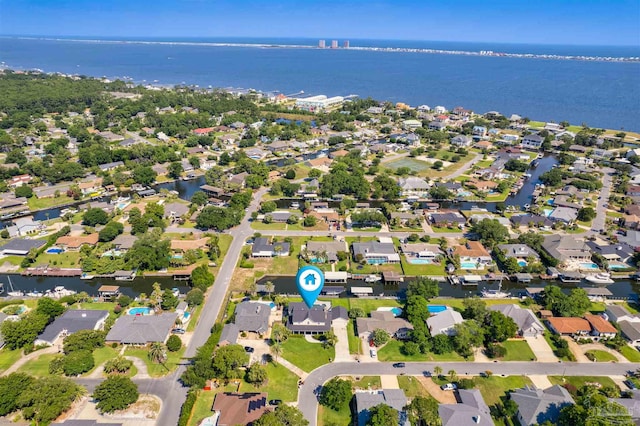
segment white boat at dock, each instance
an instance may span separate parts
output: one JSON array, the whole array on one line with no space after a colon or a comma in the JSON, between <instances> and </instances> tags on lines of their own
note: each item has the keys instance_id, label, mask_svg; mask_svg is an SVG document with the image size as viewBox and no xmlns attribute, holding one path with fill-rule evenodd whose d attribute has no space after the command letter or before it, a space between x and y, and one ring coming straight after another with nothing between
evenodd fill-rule
<instances>
[{"instance_id":1,"label":"white boat at dock","mask_svg":"<svg viewBox=\"0 0 640 426\"><path fill-rule=\"evenodd\" d=\"M496 299L503 298L507 298L511 297L511 294L507 292L501 290L502 286L500 281L497 288L499 289L485 289L481 291L482 298Z\"/></svg>"},{"instance_id":2,"label":"white boat at dock","mask_svg":"<svg viewBox=\"0 0 640 426\"><path fill-rule=\"evenodd\" d=\"M366 282L370 283L377 282L382 280L382 277L379 276L374 274L370 274L372 275L368 275L364 280Z\"/></svg>"},{"instance_id":3,"label":"white boat at dock","mask_svg":"<svg viewBox=\"0 0 640 426\"><path fill-rule=\"evenodd\" d=\"M603 272L599 273L598 273L585 276L585 280L596 284L613 284L614 282L609 273Z\"/></svg>"}]
</instances>

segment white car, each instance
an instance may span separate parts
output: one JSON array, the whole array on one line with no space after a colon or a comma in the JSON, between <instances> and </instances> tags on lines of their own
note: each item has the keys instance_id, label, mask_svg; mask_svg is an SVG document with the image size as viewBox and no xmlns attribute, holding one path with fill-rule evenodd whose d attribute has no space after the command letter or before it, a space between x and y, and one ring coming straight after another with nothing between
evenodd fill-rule
<instances>
[{"instance_id":1,"label":"white car","mask_svg":"<svg viewBox=\"0 0 640 426\"><path fill-rule=\"evenodd\" d=\"M441 389L447 391L452 391L457 389L457 385L452 383L448 383L441 386Z\"/></svg>"},{"instance_id":2,"label":"white car","mask_svg":"<svg viewBox=\"0 0 640 426\"><path fill-rule=\"evenodd\" d=\"M370 354L371 358L377 358L377 350L375 349L370 349Z\"/></svg>"}]
</instances>

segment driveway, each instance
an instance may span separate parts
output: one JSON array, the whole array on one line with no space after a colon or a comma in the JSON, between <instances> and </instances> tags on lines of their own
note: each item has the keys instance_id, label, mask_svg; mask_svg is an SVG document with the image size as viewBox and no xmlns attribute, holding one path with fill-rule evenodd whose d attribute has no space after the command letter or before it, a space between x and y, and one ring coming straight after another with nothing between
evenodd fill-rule
<instances>
[{"instance_id":1,"label":"driveway","mask_svg":"<svg viewBox=\"0 0 640 426\"><path fill-rule=\"evenodd\" d=\"M335 362L345 362L354 361L350 353L349 354L348 335L347 328L348 320L340 318L333 321L332 326L334 332L337 337L337 342L335 346Z\"/></svg>"},{"instance_id":2,"label":"driveway","mask_svg":"<svg viewBox=\"0 0 640 426\"><path fill-rule=\"evenodd\" d=\"M455 396L455 392L442 390L439 385L438 385L431 380L433 379L429 377L419 376L414 376L413 378L419 381L429 393L432 397L442 404L452 404L457 402Z\"/></svg>"},{"instance_id":3,"label":"driveway","mask_svg":"<svg viewBox=\"0 0 640 426\"><path fill-rule=\"evenodd\" d=\"M576 343L572 338L563 335L563 339L568 342L569 349L574 356L576 360L576 362L581 363L592 363L592 361L587 358L582 349L581 346Z\"/></svg>"},{"instance_id":4,"label":"driveway","mask_svg":"<svg viewBox=\"0 0 640 426\"><path fill-rule=\"evenodd\" d=\"M542 335L536 337L525 337L526 342L528 343L535 356L536 356L537 362L557 362L558 358L554 354L552 349Z\"/></svg>"},{"instance_id":5,"label":"driveway","mask_svg":"<svg viewBox=\"0 0 640 426\"><path fill-rule=\"evenodd\" d=\"M395 375L382 375L380 376L381 380L381 388L384 389L399 389L399 385L398 383L397 376Z\"/></svg>"},{"instance_id":6,"label":"driveway","mask_svg":"<svg viewBox=\"0 0 640 426\"><path fill-rule=\"evenodd\" d=\"M607 347L603 344L599 343L592 343L590 344L578 345L582 351L585 355L587 351L592 350L598 350L606 352L616 357L618 362L623 363L629 363L630 361L623 356L623 355L616 351L612 349Z\"/></svg>"}]
</instances>

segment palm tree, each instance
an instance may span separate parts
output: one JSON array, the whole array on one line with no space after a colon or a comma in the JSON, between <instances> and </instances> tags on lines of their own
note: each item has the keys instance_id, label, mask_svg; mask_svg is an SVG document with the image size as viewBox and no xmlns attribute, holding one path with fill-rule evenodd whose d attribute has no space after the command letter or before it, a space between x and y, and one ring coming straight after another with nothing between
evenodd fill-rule
<instances>
[{"instance_id":1,"label":"palm tree","mask_svg":"<svg viewBox=\"0 0 640 426\"><path fill-rule=\"evenodd\" d=\"M278 358L278 357L282 355L283 350L282 346L279 342L275 342L270 348L270 352L273 357L273 360L275 364L277 364Z\"/></svg>"},{"instance_id":2,"label":"palm tree","mask_svg":"<svg viewBox=\"0 0 640 426\"><path fill-rule=\"evenodd\" d=\"M438 377L440 377L443 371L441 366L435 366L434 369L434 374Z\"/></svg>"},{"instance_id":3,"label":"palm tree","mask_svg":"<svg viewBox=\"0 0 640 426\"><path fill-rule=\"evenodd\" d=\"M155 342L150 345L148 356L151 361L155 363L162 364L166 362L167 357L165 348L164 344L159 342Z\"/></svg>"},{"instance_id":4,"label":"palm tree","mask_svg":"<svg viewBox=\"0 0 640 426\"><path fill-rule=\"evenodd\" d=\"M269 295L270 296L274 289L274 284L272 281L269 281L265 282L265 289Z\"/></svg>"},{"instance_id":5,"label":"palm tree","mask_svg":"<svg viewBox=\"0 0 640 426\"><path fill-rule=\"evenodd\" d=\"M334 333L332 329L331 329L325 333L323 337L323 346L326 348L335 346L338 340L336 334Z\"/></svg>"},{"instance_id":6,"label":"palm tree","mask_svg":"<svg viewBox=\"0 0 640 426\"><path fill-rule=\"evenodd\" d=\"M156 282L156 283L153 284L153 290L150 296L150 302L155 309L159 306L162 299L162 292L160 284Z\"/></svg>"},{"instance_id":7,"label":"palm tree","mask_svg":"<svg viewBox=\"0 0 640 426\"><path fill-rule=\"evenodd\" d=\"M451 382L452 382L456 381L457 377L456 371L452 369L448 371L448 377Z\"/></svg>"}]
</instances>

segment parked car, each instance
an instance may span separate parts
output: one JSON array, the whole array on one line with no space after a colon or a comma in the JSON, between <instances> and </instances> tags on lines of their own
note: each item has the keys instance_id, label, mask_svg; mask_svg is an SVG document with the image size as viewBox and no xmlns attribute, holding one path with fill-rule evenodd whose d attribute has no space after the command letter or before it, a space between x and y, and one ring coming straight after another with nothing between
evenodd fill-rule
<instances>
[{"instance_id":1,"label":"parked car","mask_svg":"<svg viewBox=\"0 0 640 426\"><path fill-rule=\"evenodd\" d=\"M395 368L403 368L407 365L403 362L397 362L399 363L394 363L393 366Z\"/></svg>"},{"instance_id":2,"label":"parked car","mask_svg":"<svg viewBox=\"0 0 640 426\"><path fill-rule=\"evenodd\" d=\"M457 385L452 383L448 383L441 386L441 389L447 391L452 391L457 389Z\"/></svg>"},{"instance_id":3,"label":"parked car","mask_svg":"<svg viewBox=\"0 0 640 426\"><path fill-rule=\"evenodd\" d=\"M629 380L625 380L623 383L628 387L633 390L637 389L637 387L633 381Z\"/></svg>"},{"instance_id":4,"label":"parked car","mask_svg":"<svg viewBox=\"0 0 640 426\"><path fill-rule=\"evenodd\" d=\"M377 350L375 349L370 349L370 354L371 358L377 358Z\"/></svg>"},{"instance_id":5,"label":"parked car","mask_svg":"<svg viewBox=\"0 0 640 426\"><path fill-rule=\"evenodd\" d=\"M187 331L185 329L179 328L174 328L176 329L172 329L171 333L176 334L183 334Z\"/></svg>"},{"instance_id":6,"label":"parked car","mask_svg":"<svg viewBox=\"0 0 640 426\"><path fill-rule=\"evenodd\" d=\"M254 352L254 348L247 346L245 346L244 349L247 353L252 353Z\"/></svg>"},{"instance_id":7,"label":"parked car","mask_svg":"<svg viewBox=\"0 0 640 426\"><path fill-rule=\"evenodd\" d=\"M282 400L278 399L273 399L269 401L269 404L272 405L276 406L282 404Z\"/></svg>"}]
</instances>

